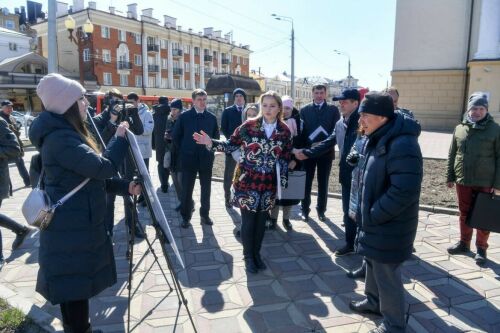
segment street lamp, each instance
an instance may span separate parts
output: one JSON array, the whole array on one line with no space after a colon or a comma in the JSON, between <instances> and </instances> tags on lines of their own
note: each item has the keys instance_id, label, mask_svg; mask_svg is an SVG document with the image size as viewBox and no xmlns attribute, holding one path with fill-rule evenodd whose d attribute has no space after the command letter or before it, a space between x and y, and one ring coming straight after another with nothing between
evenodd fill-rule
<instances>
[{"instance_id":1,"label":"street lamp","mask_svg":"<svg viewBox=\"0 0 500 333\"><path fill-rule=\"evenodd\" d=\"M94 27L89 18L83 25L83 27L77 27L75 34L72 33L75 31L76 23L72 16L68 14L68 16L64 23L66 28L69 33L69 40L76 44L78 47L79 60L80 84L84 85L84 76L83 67L84 63L83 54L83 43L90 43L92 47L92 35ZM92 54L92 52L89 53Z\"/></svg>"},{"instance_id":2,"label":"street lamp","mask_svg":"<svg viewBox=\"0 0 500 333\"><path fill-rule=\"evenodd\" d=\"M334 49L336 50L332 50L337 54L342 55L344 55L348 57L348 88L351 88L351 66L350 55L348 53L338 50Z\"/></svg>"},{"instance_id":3,"label":"street lamp","mask_svg":"<svg viewBox=\"0 0 500 333\"><path fill-rule=\"evenodd\" d=\"M290 22L292 27L291 30L291 97L295 102L295 85L294 64L294 35L293 18L285 16L282 16L275 14L270 15L272 16L277 20L285 21Z\"/></svg>"}]
</instances>

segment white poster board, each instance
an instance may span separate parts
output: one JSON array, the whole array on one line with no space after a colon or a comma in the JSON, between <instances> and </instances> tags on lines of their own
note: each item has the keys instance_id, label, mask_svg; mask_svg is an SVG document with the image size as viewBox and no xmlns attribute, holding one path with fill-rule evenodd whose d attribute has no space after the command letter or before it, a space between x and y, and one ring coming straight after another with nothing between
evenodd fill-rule
<instances>
[{"instance_id":1,"label":"white poster board","mask_svg":"<svg viewBox=\"0 0 500 333\"><path fill-rule=\"evenodd\" d=\"M150 201L155 218L164 233L167 237L174 252L179 262L184 269L185 267L167 220L164 213L156 192L153 185L138 145L134 134L129 130L127 130L127 137L131 147L134 157L139 169L139 172L143 180L144 188L141 190L145 191Z\"/></svg>"}]
</instances>

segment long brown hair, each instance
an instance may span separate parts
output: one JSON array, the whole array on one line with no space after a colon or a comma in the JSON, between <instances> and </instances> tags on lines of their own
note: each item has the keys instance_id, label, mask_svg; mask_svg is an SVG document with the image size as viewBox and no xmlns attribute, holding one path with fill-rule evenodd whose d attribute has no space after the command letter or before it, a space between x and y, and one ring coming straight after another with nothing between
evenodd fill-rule
<instances>
[{"instance_id":1,"label":"long brown hair","mask_svg":"<svg viewBox=\"0 0 500 333\"><path fill-rule=\"evenodd\" d=\"M259 104L260 110L258 115L257 118L261 118L263 117L262 104L263 100L265 97L269 97L274 98L277 103L278 103L279 111L277 115L277 120L283 120L283 105L282 100L278 93L274 91L270 90L262 94L259 99Z\"/></svg>"},{"instance_id":2,"label":"long brown hair","mask_svg":"<svg viewBox=\"0 0 500 333\"><path fill-rule=\"evenodd\" d=\"M86 143L89 146L98 153L100 153L100 149L95 140L89 133L82 118L81 118L79 109L78 102L76 102L62 115L72 126L75 130Z\"/></svg>"}]
</instances>

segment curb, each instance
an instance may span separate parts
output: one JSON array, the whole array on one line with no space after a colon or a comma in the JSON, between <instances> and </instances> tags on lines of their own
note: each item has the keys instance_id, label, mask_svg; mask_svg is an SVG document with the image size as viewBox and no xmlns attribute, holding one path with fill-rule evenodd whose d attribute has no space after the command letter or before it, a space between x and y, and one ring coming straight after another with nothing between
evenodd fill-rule
<instances>
[{"instance_id":1,"label":"curb","mask_svg":"<svg viewBox=\"0 0 500 333\"><path fill-rule=\"evenodd\" d=\"M26 299L25 297L21 296L4 285L0 285L0 297L6 300L9 305L20 310L25 316L29 318L37 325L46 332L62 332L62 322L57 318L53 316L36 305Z\"/></svg>"},{"instance_id":2,"label":"curb","mask_svg":"<svg viewBox=\"0 0 500 333\"><path fill-rule=\"evenodd\" d=\"M438 206L424 205L419 205L419 210L420 210L436 214L454 215L458 216L459 214L459 210L457 209ZM341 199L342 197L340 193L333 193L329 192L328 197L337 199ZM212 177L212 181L223 182L223 178L217 177ZM311 191L311 194L317 195L317 191Z\"/></svg>"}]
</instances>

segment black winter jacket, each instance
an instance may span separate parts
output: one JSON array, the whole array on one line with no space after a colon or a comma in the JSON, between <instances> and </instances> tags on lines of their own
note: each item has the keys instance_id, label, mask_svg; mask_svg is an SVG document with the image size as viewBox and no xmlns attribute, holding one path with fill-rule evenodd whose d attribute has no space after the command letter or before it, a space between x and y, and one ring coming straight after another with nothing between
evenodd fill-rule
<instances>
[{"instance_id":1,"label":"black winter jacket","mask_svg":"<svg viewBox=\"0 0 500 333\"><path fill-rule=\"evenodd\" d=\"M369 136L365 154L365 161L362 167L361 218L361 226L358 236L357 252L373 260L385 263L400 263L410 257L417 230L420 192L423 172L423 162L420 148L417 139L420 133L420 125L413 120L397 115L394 119Z\"/></svg>"},{"instance_id":2,"label":"black winter jacket","mask_svg":"<svg viewBox=\"0 0 500 333\"><path fill-rule=\"evenodd\" d=\"M156 152L156 160L161 163L163 163L164 156L166 147L165 146L165 141L164 139L168 117L170 113L170 107L166 104L158 104L153 107L153 114L154 126L152 139L153 141L153 148Z\"/></svg>"},{"instance_id":3,"label":"black winter jacket","mask_svg":"<svg viewBox=\"0 0 500 333\"><path fill-rule=\"evenodd\" d=\"M53 304L90 298L116 282L116 270L111 239L107 232L104 220L106 209L106 191L124 195L128 193L128 181L108 180L116 174L118 166L122 163L128 147L126 139L119 137L111 140L105 152L100 156L87 145L63 116L44 111L34 120L29 133L30 140L41 153L45 188L53 203L58 200L87 178L92 179L64 204L56 209L53 219L48 227L40 232L39 267L36 290Z\"/></svg>"},{"instance_id":4,"label":"black winter jacket","mask_svg":"<svg viewBox=\"0 0 500 333\"><path fill-rule=\"evenodd\" d=\"M221 120L221 132L228 140L238 126L239 127L242 123L242 112L239 112L236 105L232 105L232 106L225 108L222 113Z\"/></svg>"},{"instance_id":5,"label":"black winter jacket","mask_svg":"<svg viewBox=\"0 0 500 333\"><path fill-rule=\"evenodd\" d=\"M19 143L14 133L10 130L9 125L6 121L0 118L0 201L8 197L9 193L10 180L9 175L9 170L8 161L15 158L19 157L21 153Z\"/></svg>"}]
</instances>

